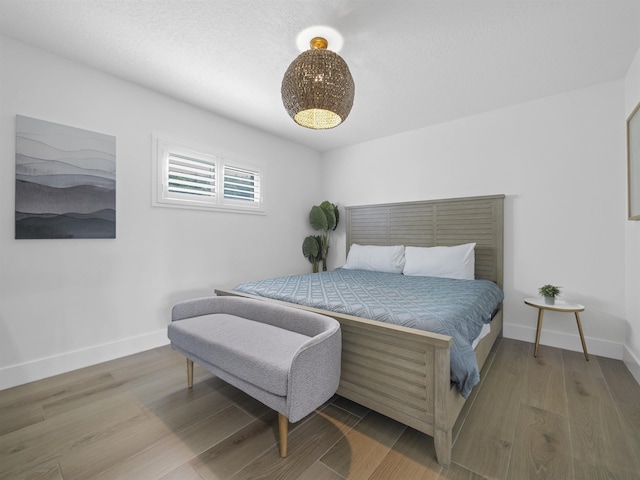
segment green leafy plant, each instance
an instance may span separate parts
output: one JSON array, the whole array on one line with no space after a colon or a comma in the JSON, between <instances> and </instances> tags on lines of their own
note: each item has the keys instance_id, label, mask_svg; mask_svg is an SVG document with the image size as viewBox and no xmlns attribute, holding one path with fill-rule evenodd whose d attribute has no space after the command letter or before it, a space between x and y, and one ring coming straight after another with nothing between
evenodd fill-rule
<instances>
[{"instance_id":1,"label":"green leafy plant","mask_svg":"<svg viewBox=\"0 0 640 480\"><path fill-rule=\"evenodd\" d=\"M314 205L311 209L309 215L309 220L312 227L315 231L320 231L319 235L306 237L303 242L303 254L313 265L314 273L318 271L320 260L323 266L323 271L327 271L327 266L326 261L329 248L329 242L330 232L336 230L339 220L339 211L336 205L328 201L324 201L319 205Z\"/></svg>"},{"instance_id":2,"label":"green leafy plant","mask_svg":"<svg viewBox=\"0 0 640 480\"><path fill-rule=\"evenodd\" d=\"M549 284L548 284L539 288L539 294L544 297L553 298L559 297L560 295L560 287Z\"/></svg>"},{"instance_id":3,"label":"green leafy plant","mask_svg":"<svg viewBox=\"0 0 640 480\"><path fill-rule=\"evenodd\" d=\"M303 242L302 249L303 254L312 264L313 268L313 272L316 273L319 271L320 253L320 243L321 239L320 236L316 236L310 235L305 238Z\"/></svg>"}]
</instances>

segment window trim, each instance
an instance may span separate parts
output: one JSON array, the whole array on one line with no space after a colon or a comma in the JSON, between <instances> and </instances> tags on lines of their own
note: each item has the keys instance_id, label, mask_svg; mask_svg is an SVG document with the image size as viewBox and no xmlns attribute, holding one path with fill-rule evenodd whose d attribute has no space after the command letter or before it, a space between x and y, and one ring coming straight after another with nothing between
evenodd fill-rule
<instances>
[{"instance_id":1,"label":"window trim","mask_svg":"<svg viewBox=\"0 0 640 480\"><path fill-rule=\"evenodd\" d=\"M152 179L152 206L176 208L256 214L264 215L266 212L264 198L265 176L265 168L253 162L248 162L233 155L206 153L212 149L197 146L187 147L188 142L174 140L164 135L152 134ZM174 193L167 195L168 171L168 159L169 153L203 160L215 164L215 192L213 197ZM224 173L227 168L256 174L258 177L259 201L248 202L244 200L225 198L224 193Z\"/></svg>"}]
</instances>

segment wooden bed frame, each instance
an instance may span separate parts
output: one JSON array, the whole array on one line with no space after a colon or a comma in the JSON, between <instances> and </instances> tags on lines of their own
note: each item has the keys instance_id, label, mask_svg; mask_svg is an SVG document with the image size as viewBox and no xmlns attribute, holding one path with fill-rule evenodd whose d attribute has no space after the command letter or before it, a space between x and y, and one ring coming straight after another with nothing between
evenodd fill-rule
<instances>
[{"instance_id":1,"label":"wooden bed frame","mask_svg":"<svg viewBox=\"0 0 640 480\"><path fill-rule=\"evenodd\" d=\"M228 290L216 290L216 295L235 295L279 303L331 316L341 323L343 343L341 379L338 394L433 437L437 460L443 466L450 465L453 427L466 401L450 382L450 355L451 337L261 297ZM346 207L346 232L347 252L351 244L372 245L402 245L421 246L452 245L475 242L475 277L492 280L502 287L503 275L503 195ZM481 370L495 341L502 333L502 307L492 321L490 334L482 339L476 349L476 356Z\"/></svg>"}]
</instances>

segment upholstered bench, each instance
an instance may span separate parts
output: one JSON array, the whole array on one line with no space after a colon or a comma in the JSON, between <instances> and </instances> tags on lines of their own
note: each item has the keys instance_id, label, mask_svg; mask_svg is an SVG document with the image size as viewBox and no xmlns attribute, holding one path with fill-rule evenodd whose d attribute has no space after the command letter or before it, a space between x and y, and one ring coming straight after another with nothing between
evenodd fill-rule
<instances>
[{"instance_id":1,"label":"upholstered bench","mask_svg":"<svg viewBox=\"0 0 640 480\"><path fill-rule=\"evenodd\" d=\"M168 333L172 348L182 353L187 359L188 388L193 387L193 361L279 413L280 456L285 457L287 452L288 421L295 423L327 401L337 390L340 378L341 336L339 323L330 317L257 300L233 297L208 297L181 302L173 307Z\"/></svg>"}]
</instances>

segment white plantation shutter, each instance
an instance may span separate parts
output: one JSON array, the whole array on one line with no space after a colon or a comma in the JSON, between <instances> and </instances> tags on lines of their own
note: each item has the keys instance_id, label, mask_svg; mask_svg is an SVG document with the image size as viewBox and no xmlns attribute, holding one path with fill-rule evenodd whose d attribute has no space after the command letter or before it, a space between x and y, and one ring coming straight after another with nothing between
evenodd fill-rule
<instances>
[{"instance_id":1,"label":"white plantation shutter","mask_svg":"<svg viewBox=\"0 0 640 480\"><path fill-rule=\"evenodd\" d=\"M169 152L168 157L168 167L167 190L174 193L197 196L215 198L216 192L216 164L212 161L177 154Z\"/></svg>"},{"instance_id":2,"label":"white plantation shutter","mask_svg":"<svg viewBox=\"0 0 640 480\"><path fill-rule=\"evenodd\" d=\"M157 154L154 166L157 182L154 186L153 205L201 209L226 210L255 213L264 213L263 192L263 176L260 168L247 165L242 162L199 152L172 144L153 136Z\"/></svg>"},{"instance_id":3,"label":"white plantation shutter","mask_svg":"<svg viewBox=\"0 0 640 480\"><path fill-rule=\"evenodd\" d=\"M259 202L261 197L260 192L260 176L258 172L226 165L224 166L224 198L231 201L250 202Z\"/></svg>"}]
</instances>

